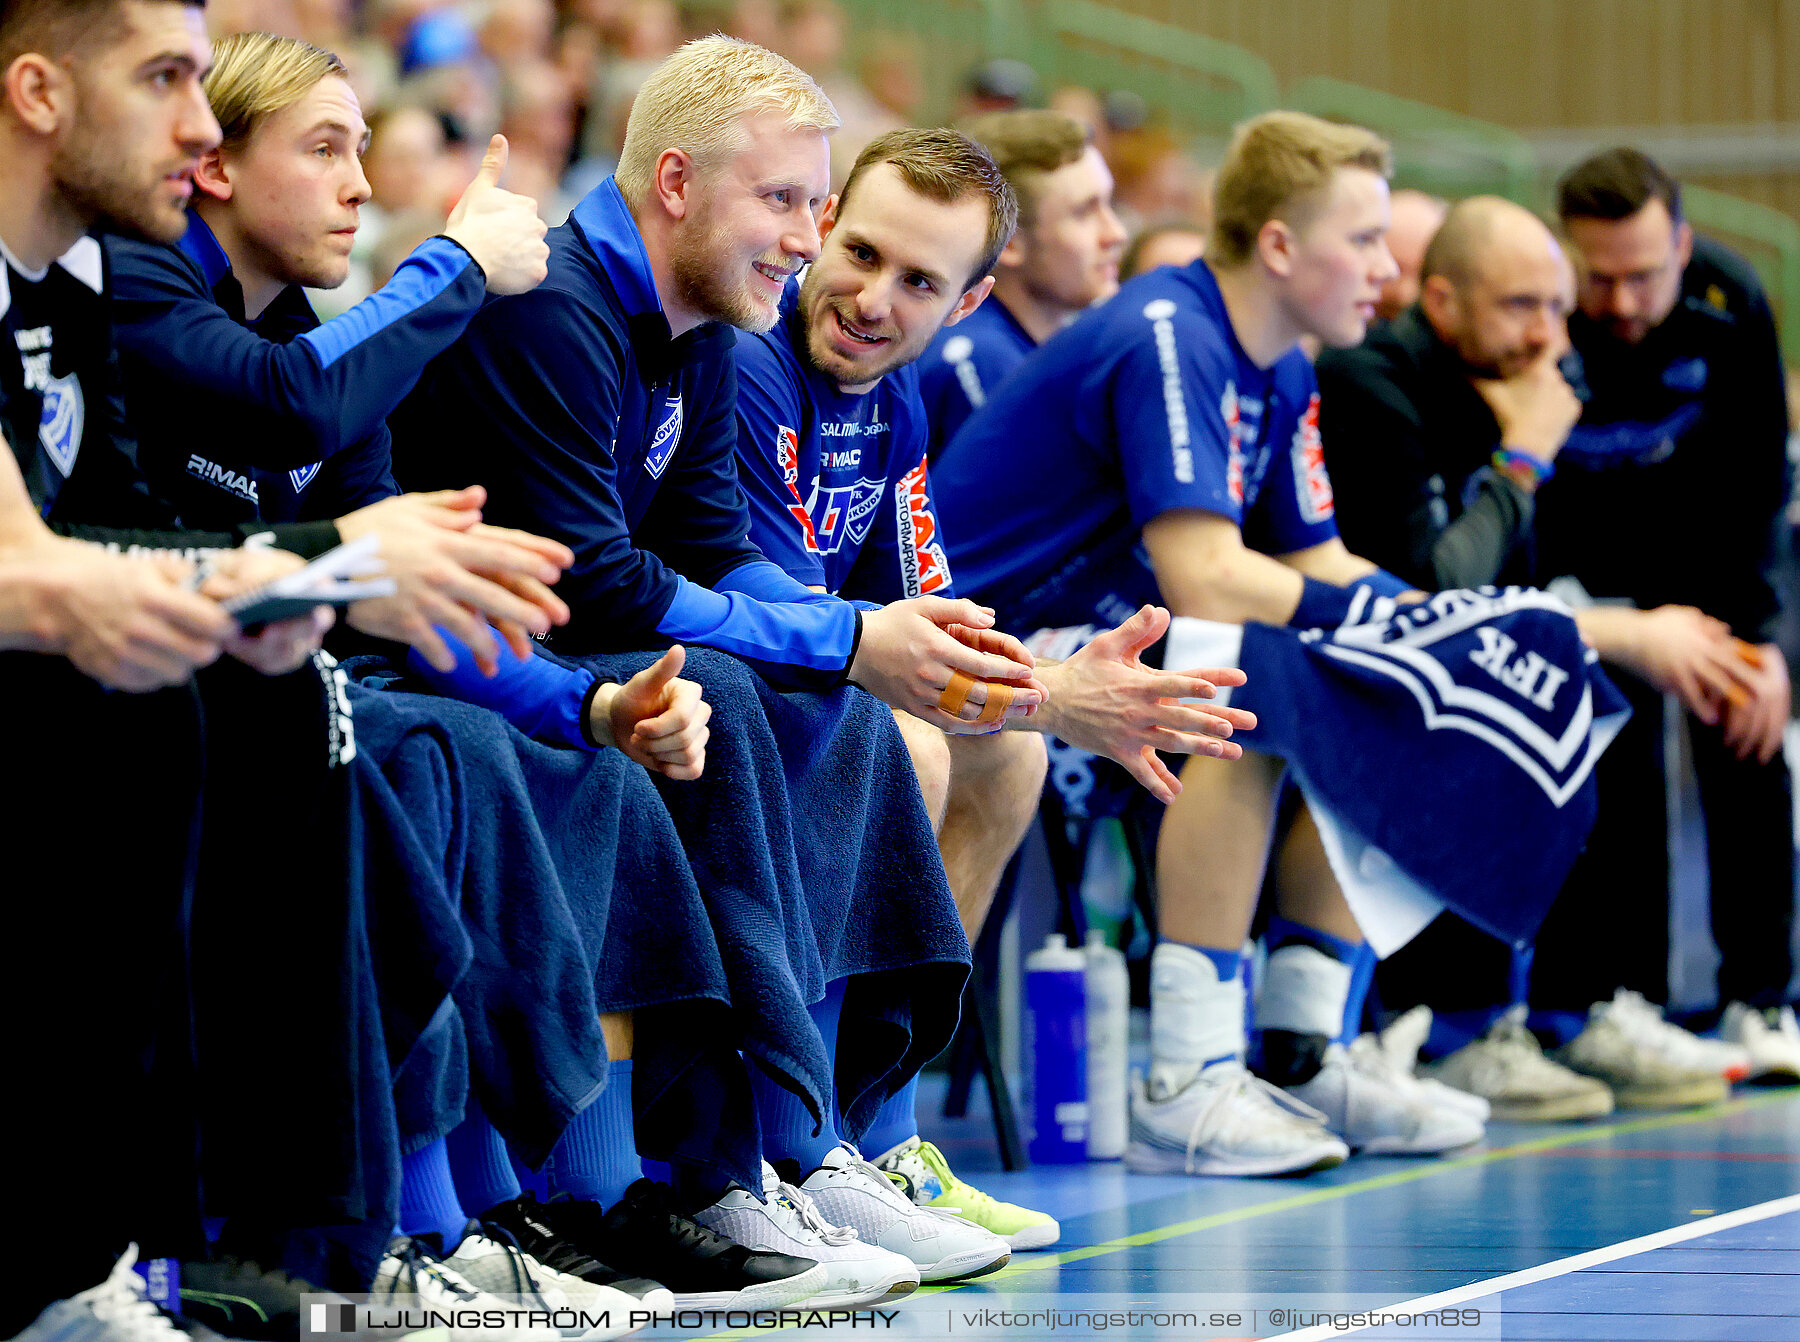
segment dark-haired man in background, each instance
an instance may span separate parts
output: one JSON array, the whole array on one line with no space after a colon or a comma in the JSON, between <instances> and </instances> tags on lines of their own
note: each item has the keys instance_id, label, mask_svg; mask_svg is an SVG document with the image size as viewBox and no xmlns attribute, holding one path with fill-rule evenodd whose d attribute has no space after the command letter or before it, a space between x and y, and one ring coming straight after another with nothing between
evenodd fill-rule
<instances>
[{"instance_id":1,"label":"dark-haired man in background","mask_svg":"<svg viewBox=\"0 0 1800 1342\"><path fill-rule=\"evenodd\" d=\"M1683 216L1680 184L1635 149L1616 147L1579 163L1559 182L1557 208L1578 265L1578 307L1569 328L1591 395L1558 460L1558 478L1539 501L1540 570L1575 575L1595 598L1627 598L1643 609L1669 603L1696 606L1726 623L1745 646L1746 684L1719 696L1713 715L1689 715L1688 726L1707 828L1713 933L1721 956L1718 985L1725 1036L1751 1049L1753 1070L1800 1074L1800 1039L1789 1000L1794 873L1791 778L1781 750L1790 704L1789 674L1773 635L1781 607L1772 580L1776 527L1788 494L1786 382L1773 317L1755 274L1742 257L1694 232ZM1535 979L1572 1002L1597 996L1595 943L1615 945L1626 980L1654 1002L1667 999L1667 919L1651 916L1636 933L1592 925L1606 907L1605 892L1570 889L1546 929ZM1609 795L1591 845L1616 853L1604 882L1610 890L1636 888L1660 902L1668 879L1665 844L1641 842L1649 816L1658 835L1667 819L1661 769L1644 769L1641 793ZM1653 701L1640 707L1634 729L1655 738L1662 715Z\"/></svg>"}]
</instances>

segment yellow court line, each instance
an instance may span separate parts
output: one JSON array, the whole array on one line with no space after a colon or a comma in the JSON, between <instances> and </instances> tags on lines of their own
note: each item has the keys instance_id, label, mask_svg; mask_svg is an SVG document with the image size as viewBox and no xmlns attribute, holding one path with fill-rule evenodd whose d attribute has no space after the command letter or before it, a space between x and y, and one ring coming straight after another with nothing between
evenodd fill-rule
<instances>
[{"instance_id":1,"label":"yellow court line","mask_svg":"<svg viewBox=\"0 0 1800 1342\"><path fill-rule=\"evenodd\" d=\"M1192 1219L1053 1255L1035 1254L1014 1261L1001 1271L974 1280L921 1288L915 1297L971 1287L997 1287L1011 1278L1226 1225L1345 1198L1358 1193L1389 1188L1461 1170L1475 1168L1505 1160L1624 1135L1669 1128L1729 1116L1796 1096L1792 1088L1763 1095L1734 1098L1706 1108L1622 1121L1563 1132L1491 1150L1431 1161L1413 1168L1323 1188Z\"/></svg>"},{"instance_id":2,"label":"yellow court line","mask_svg":"<svg viewBox=\"0 0 1800 1342\"><path fill-rule=\"evenodd\" d=\"M1490 1150L1425 1162L1419 1166L1195 1218L1057 1254L1034 1253L1023 1259L1015 1258L1005 1269L973 1280L922 1287L896 1306L969 1287L1000 1288L1010 1279L1120 1251L1151 1245L1192 1233L1337 1200L1356 1194L1390 1188L1445 1174L1612 1137L1671 1128L1731 1116L1797 1096L1793 1087L1765 1094L1735 1098L1708 1107L1558 1132L1543 1137ZM705 1335L694 1342L733 1342L737 1339L770 1337L783 1330L746 1329Z\"/></svg>"}]
</instances>

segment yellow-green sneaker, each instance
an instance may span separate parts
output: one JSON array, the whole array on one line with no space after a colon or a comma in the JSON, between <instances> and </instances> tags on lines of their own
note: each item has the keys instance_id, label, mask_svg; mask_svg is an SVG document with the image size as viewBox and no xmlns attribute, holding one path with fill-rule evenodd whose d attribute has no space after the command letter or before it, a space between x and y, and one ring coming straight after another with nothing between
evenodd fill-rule
<instances>
[{"instance_id":1,"label":"yellow-green sneaker","mask_svg":"<svg viewBox=\"0 0 1800 1342\"><path fill-rule=\"evenodd\" d=\"M917 1204L953 1211L1006 1240L1015 1251L1050 1247L1060 1238L1060 1224L1049 1215L995 1199L956 1177L939 1148L914 1136L882 1155L874 1164Z\"/></svg>"}]
</instances>

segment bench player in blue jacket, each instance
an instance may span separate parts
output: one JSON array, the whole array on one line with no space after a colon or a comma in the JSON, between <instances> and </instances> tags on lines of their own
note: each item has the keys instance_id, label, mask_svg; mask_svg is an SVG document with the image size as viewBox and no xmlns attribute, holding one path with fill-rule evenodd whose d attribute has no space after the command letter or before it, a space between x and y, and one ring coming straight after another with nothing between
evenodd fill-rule
<instances>
[{"instance_id":1,"label":"bench player in blue jacket","mask_svg":"<svg viewBox=\"0 0 1800 1342\"><path fill-rule=\"evenodd\" d=\"M988 295L995 254L1007 243L1012 217L1010 189L984 148L955 130L901 130L879 137L861 153L839 198L825 209L821 256L783 297L781 321L772 330L741 339L738 348L738 462L758 548L807 585L853 599L881 603L953 588L926 471L927 420L913 359L939 328L955 329ZM1117 758L1165 801L1180 789L1154 751L1239 753L1216 737L1249 720L1227 709L1220 719L1172 700L1211 696L1214 687L1198 677L1147 672L1134 656L1166 628L1167 613L1147 608L1061 665L1038 665L1052 696L1036 715L1009 723L1014 730L981 736L948 736L925 723L897 714L939 830L939 844L968 934L974 938L1006 864L1034 814L1046 767L1042 742L1026 731L1057 734ZM1057 1223L1042 1213L998 1202L955 1178L937 1149L921 1142L910 1088L890 1101L863 1140L881 1167L906 1176L918 1201L956 1207L1020 1248L1044 1247L1057 1239ZM830 1150L828 1133L794 1155L815 1166Z\"/></svg>"},{"instance_id":2,"label":"bench player in blue jacket","mask_svg":"<svg viewBox=\"0 0 1800 1342\"><path fill-rule=\"evenodd\" d=\"M930 423L930 457L934 461L964 423L1031 352L1087 308L1116 292L1126 232L1112 209L1113 179L1085 124L1064 112L1033 109L985 114L968 120L959 127L990 154L1018 200L1019 226L995 262L992 293L960 322L941 331L918 360L919 388Z\"/></svg>"},{"instance_id":3,"label":"bench player in blue jacket","mask_svg":"<svg viewBox=\"0 0 1800 1342\"><path fill-rule=\"evenodd\" d=\"M1272 113L1241 126L1218 179L1214 233L1205 261L1141 276L1042 346L966 426L942 456L937 485L960 582L1022 631L1050 625L1112 624L1147 601L1164 601L1175 616L1308 627L1340 622L1353 583L1398 596L1408 586L1348 551L1338 538L1317 427L1316 382L1296 342L1309 333L1335 345L1360 341L1379 288L1395 268L1386 246L1388 149L1375 135L1291 113ZM1196 756L1163 822L1157 856L1162 940L1152 961L1152 1064L1146 1088L1134 1094L1131 1163L1141 1169L1217 1174L1290 1173L1340 1162L1347 1149L1320 1120L1241 1068L1246 1032L1238 959L1262 881L1281 762L1250 752L1232 768ZM1285 881L1257 1010L1266 1059L1302 1100L1316 1101L1350 1143L1423 1151L1468 1141L1467 1127L1394 1090L1329 1049L1369 957L1307 819L1282 856ZM1003 507L983 483L1007 480Z\"/></svg>"}]
</instances>

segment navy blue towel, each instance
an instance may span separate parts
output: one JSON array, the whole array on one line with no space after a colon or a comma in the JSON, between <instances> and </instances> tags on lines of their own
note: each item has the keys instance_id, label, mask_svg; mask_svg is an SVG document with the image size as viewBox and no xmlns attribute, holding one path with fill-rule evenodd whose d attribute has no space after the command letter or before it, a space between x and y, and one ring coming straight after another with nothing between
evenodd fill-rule
<instances>
[{"instance_id":1,"label":"navy blue towel","mask_svg":"<svg viewBox=\"0 0 1800 1342\"><path fill-rule=\"evenodd\" d=\"M1327 631L1177 620L1165 656L1169 665L1239 665L1250 678L1228 701L1258 714L1259 726L1243 743L1287 760L1318 820L1335 870L1370 940L1384 954L1393 948L1357 904L1364 891L1391 898L1389 927L1411 935L1441 904L1508 943L1532 938L1592 828L1597 806L1592 767L1629 715L1629 706L1583 642L1566 606L1540 591L1517 588L1441 592L1416 605L1398 605L1360 588L1346 623Z\"/></svg>"},{"instance_id":2,"label":"navy blue towel","mask_svg":"<svg viewBox=\"0 0 1800 1342\"><path fill-rule=\"evenodd\" d=\"M410 684L382 660L358 658L349 665L360 680L355 703L366 716L371 699L381 704L379 721L429 733L454 764L457 821L443 845L464 926L474 944L474 966L457 991L475 1087L484 1109L520 1160L541 1165L568 1122L603 1085L607 1074L597 1015L685 1001L705 1028L722 1032L729 990L705 908L669 815L644 770L616 751L583 752L546 745L524 736L485 708L392 687ZM404 769L396 785L409 786Z\"/></svg>"},{"instance_id":3,"label":"navy blue towel","mask_svg":"<svg viewBox=\"0 0 1800 1342\"><path fill-rule=\"evenodd\" d=\"M888 708L859 689L785 693L770 686L741 661L716 651L691 648L684 676L701 684L713 711L706 769L696 782L655 781L688 853L722 956L741 1046L765 1062L819 1114L830 1095L835 1068L805 1007L821 998L828 980L849 976L835 1067L836 1094L850 1130L859 1132L889 1093L947 1044L955 1026L969 955L908 754ZM656 1095L691 1059L639 1059L633 1089ZM622 680L656 660L653 652L580 658L599 674Z\"/></svg>"}]
</instances>

